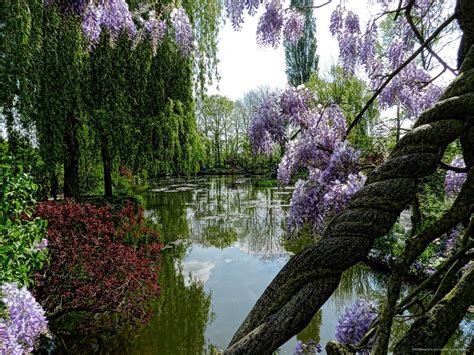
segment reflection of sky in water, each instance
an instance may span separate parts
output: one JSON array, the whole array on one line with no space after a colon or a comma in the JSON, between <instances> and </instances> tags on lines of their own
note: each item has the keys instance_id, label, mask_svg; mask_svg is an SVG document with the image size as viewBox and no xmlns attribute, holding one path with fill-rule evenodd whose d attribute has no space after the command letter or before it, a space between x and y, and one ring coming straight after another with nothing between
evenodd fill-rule
<instances>
[{"instance_id":1,"label":"reflection of sky in water","mask_svg":"<svg viewBox=\"0 0 474 355\"><path fill-rule=\"evenodd\" d=\"M191 182L171 179L160 182L146 200L146 216L161 226L162 235L170 240L181 238L189 239L192 243L183 259L174 261L176 266L181 265L183 282L180 287L193 288L197 281L203 283L203 291L211 296L211 308L212 316L205 329L200 332L208 343L224 350L236 330L264 290L290 257L281 244L286 232L286 213L292 189L256 188L249 179L237 179L233 177L201 178ZM343 274L340 286L307 328L297 336L305 342L311 338L324 344L335 337L335 328L340 315L359 298L381 301L385 295L385 276L370 271L367 267L356 266ZM280 348L282 354L291 354L296 341L296 336ZM164 323L178 327L185 327L191 322L182 314L182 321ZM167 353L154 346L152 352L158 354ZM186 354L186 350L176 349L175 354ZM182 333L169 329L169 336ZM162 285L162 287L175 287L172 285ZM166 307L166 302L161 306Z\"/></svg>"}]
</instances>

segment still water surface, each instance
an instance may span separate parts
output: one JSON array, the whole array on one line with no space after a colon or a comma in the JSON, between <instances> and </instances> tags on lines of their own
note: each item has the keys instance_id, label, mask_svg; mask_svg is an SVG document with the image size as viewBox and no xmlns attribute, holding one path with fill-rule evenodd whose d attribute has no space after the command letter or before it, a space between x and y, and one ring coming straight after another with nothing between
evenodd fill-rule
<instances>
[{"instance_id":1,"label":"still water surface","mask_svg":"<svg viewBox=\"0 0 474 355\"><path fill-rule=\"evenodd\" d=\"M147 328L140 334L132 349L135 354L198 354L206 352L213 346L224 350L234 333L265 288L291 256L282 245L286 231L286 216L292 189L264 188L255 187L252 179L233 177L207 177L194 180L163 179L147 194L145 216L159 225L162 234L166 239L184 241L181 245L166 251L161 266L161 280L162 293L158 307L158 313ZM354 268L344 275L340 288L315 317L307 329L280 348L280 354L291 354L298 338L304 341L312 339L323 344L334 338L335 325L342 312L359 298L376 299L381 297L384 278L363 266Z\"/></svg>"},{"instance_id":2,"label":"still water surface","mask_svg":"<svg viewBox=\"0 0 474 355\"><path fill-rule=\"evenodd\" d=\"M177 246L166 250L162 260L160 282L162 293L157 306L157 314L146 328L140 332L130 351L135 354L194 354L209 353L212 346L225 350L232 336L262 292L291 256L282 245L286 232L285 221L292 189L256 188L252 179L239 177L207 177L191 180L169 179L160 180L147 196L145 216L158 224L163 237L169 241L178 240ZM306 329L283 345L279 350L280 354L291 354L297 340L307 341L312 339L323 344L334 338L336 325L341 314L359 298L381 300L385 291L385 277L359 264L343 274L340 287L316 315ZM395 334L402 330L403 326L397 326L394 330Z\"/></svg>"}]
</instances>

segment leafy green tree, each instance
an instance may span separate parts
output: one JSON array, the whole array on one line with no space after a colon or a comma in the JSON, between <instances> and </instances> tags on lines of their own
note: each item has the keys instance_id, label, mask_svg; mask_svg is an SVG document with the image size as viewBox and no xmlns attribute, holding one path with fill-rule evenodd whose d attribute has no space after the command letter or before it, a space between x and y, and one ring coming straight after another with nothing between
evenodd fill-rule
<instances>
[{"instance_id":1,"label":"leafy green tree","mask_svg":"<svg viewBox=\"0 0 474 355\"><path fill-rule=\"evenodd\" d=\"M218 95L213 95L204 98L201 105L199 114L201 129L204 135L210 141L210 155L212 155L214 159L214 165L219 168L223 162L223 158L228 151L229 145L230 121L231 123L234 103L226 97Z\"/></svg>"},{"instance_id":2,"label":"leafy green tree","mask_svg":"<svg viewBox=\"0 0 474 355\"><path fill-rule=\"evenodd\" d=\"M316 26L312 7L315 0L291 0L290 6L305 14L304 33L302 37L294 44L284 40L286 67L286 72L289 85L296 86L307 83L313 73L317 73L319 57L316 55L317 43L315 36Z\"/></svg>"}]
</instances>

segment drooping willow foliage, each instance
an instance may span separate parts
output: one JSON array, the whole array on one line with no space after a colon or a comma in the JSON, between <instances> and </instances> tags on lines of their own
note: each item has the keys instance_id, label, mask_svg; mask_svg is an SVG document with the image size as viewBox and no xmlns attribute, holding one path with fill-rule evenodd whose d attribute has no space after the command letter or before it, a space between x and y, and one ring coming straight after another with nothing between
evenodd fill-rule
<instances>
[{"instance_id":1,"label":"drooping willow foliage","mask_svg":"<svg viewBox=\"0 0 474 355\"><path fill-rule=\"evenodd\" d=\"M195 122L193 88L203 88L216 74L217 34L221 10L219 1L183 1L181 10L173 11L173 2L129 1L127 6L134 15L145 7L149 10L144 18L149 20L150 13L174 25L158 42L154 42L153 33L142 28L135 37L125 28L117 32L110 30L105 25L93 42L85 29L83 16L73 11L65 11L64 2L9 0L1 5L2 18L8 19L1 29L2 51L1 80L2 84L1 105L11 149L15 147L15 136L26 132L39 147L43 160L47 163L51 185L64 177L64 192L66 196L78 198L82 189L90 182L91 166L102 166L105 196L112 196L112 175L122 166L133 173L154 176L166 173L189 174L198 171L202 150ZM178 37L189 34L180 33L176 23L188 19L192 26L194 39L191 52L185 51ZM138 14L134 19L140 27Z\"/></svg>"}]
</instances>

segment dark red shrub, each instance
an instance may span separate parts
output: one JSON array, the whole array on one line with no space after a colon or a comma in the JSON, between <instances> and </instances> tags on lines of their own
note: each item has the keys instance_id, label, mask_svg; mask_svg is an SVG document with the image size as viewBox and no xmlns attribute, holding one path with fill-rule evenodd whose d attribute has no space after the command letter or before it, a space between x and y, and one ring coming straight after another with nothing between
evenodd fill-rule
<instances>
[{"instance_id":1,"label":"dark red shrub","mask_svg":"<svg viewBox=\"0 0 474 355\"><path fill-rule=\"evenodd\" d=\"M163 245L158 241L158 234L144 225L143 210L137 211L130 201L120 212L112 213L109 207L97 207L93 205L68 202L62 203L45 202L40 204L36 211L36 215L48 220L49 252L50 264L43 273L37 275L37 289L36 294L42 304L50 313L62 313L75 310L87 311L94 313L119 313L128 319L146 321L150 315L150 301L159 296L157 259Z\"/></svg>"}]
</instances>

